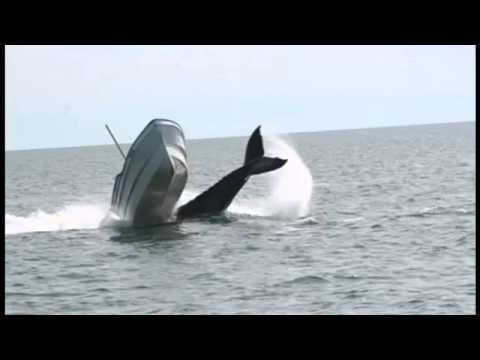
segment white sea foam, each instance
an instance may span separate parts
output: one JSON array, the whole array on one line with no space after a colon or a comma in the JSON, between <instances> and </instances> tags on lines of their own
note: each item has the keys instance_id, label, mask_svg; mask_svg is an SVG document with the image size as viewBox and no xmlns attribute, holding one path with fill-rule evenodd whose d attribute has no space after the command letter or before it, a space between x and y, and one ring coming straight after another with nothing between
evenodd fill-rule
<instances>
[{"instance_id":1,"label":"white sea foam","mask_svg":"<svg viewBox=\"0 0 480 360\"><path fill-rule=\"evenodd\" d=\"M107 207L96 204L72 204L64 207L57 212L50 213L38 210L24 217L6 214L5 219L5 234L13 234L30 232L51 231L56 231L74 229L93 229L99 227L101 221L107 212Z\"/></svg>"}]
</instances>

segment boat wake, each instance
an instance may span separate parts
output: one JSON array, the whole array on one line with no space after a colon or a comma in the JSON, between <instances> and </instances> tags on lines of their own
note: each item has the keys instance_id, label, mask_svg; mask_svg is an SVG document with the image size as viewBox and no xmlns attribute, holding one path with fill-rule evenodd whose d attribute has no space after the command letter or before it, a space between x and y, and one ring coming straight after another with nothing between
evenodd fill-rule
<instances>
[{"instance_id":1,"label":"boat wake","mask_svg":"<svg viewBox=\"0 0 480 360\"><path fill-rule=\"evenodd\" d=\"M307 217L310 213L310 204L313 187L313 181L310 171L293 147L284 140L278 137L265 137L265 154L289 159L286 165L273 172L261 175L266 182L268 188L266 197L258 197L247 199L235 199L227 211L230 213L254 216L275 217L295 219ZM23 217L10 214L5 215L5 235L34 232L46 232L79 229L94 229L103 226L102 221L109 212L107 204L70 204L56 212L50 213L40 210ZM185 189L179 201L178 206L184 204L198 195L200 191Z\"/></svg>"}]
</instances>

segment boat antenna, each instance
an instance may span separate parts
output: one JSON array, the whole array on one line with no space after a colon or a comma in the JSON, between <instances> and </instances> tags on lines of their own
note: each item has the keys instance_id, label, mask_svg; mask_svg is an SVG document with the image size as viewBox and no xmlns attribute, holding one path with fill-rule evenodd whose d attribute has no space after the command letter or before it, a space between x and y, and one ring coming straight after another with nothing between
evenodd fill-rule
<instances>
[{"instance_id":1,"label":"boat antenna","mask_svg":"<svg viewBox=\"0 0 480 360\"><path fill-rule=\"evenodd\" d=\"M114 136L107 124L105 124L105 126L111 137L115 143L115 144L117 147L117 148L123 157L125 161L126 158L125 155L122 150Z\"/></svg>"}]
</instances>

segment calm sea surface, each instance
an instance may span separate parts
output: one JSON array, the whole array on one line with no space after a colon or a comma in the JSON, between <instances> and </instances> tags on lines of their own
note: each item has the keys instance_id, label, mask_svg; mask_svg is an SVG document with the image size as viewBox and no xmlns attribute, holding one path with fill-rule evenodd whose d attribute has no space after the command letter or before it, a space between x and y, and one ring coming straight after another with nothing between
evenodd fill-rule
<instances>
[{"instance_id":1,"label":"calm sea surface","mask_svg":"<svg viewBox=\"0 0 480 360\"><path fill-rule=\"evenodd\" d=\"M293 134L281 138L265 137L266 152L290 159L285 167L269 174L252 177L225 215L140 230L124 228L98 228L108 209L114 176L121 170L122 159L114 146L103 146L6 152L5 245L6 313L12 314L473 314L475 308L475 122L465 123ZM191 176L181 202L193 197L242 163L247 137L188 141L187 146Z\"/></svg>"}]
</instances>

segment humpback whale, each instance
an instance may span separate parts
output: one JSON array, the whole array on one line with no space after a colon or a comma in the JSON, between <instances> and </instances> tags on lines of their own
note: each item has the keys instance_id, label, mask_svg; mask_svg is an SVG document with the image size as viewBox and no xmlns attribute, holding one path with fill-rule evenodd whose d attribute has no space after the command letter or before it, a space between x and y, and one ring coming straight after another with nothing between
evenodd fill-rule
<instances>
[{"instance_id":1,"label":"humpback whale","mask_svg":"<svg viewBox=\"0 0 480 360\"><path fill-rule=\"evenodd\" d=\"M178 201L185 187L188 177L188 166L184 132L178 123L167 119L152 119L142 131L129 149L121 172L116 176L112 193L110 211L115 217L134 227L142 227L158 225L164 223L212 214L218 214L226 210L238 193L247 182L250 176L256 175L272 171L282 167L288 160L264 156L263 141L259 125L253 132L248 141L243 164L222 178L212 186L184 205L176 207Z\"/></svg>"}]
</instances>

